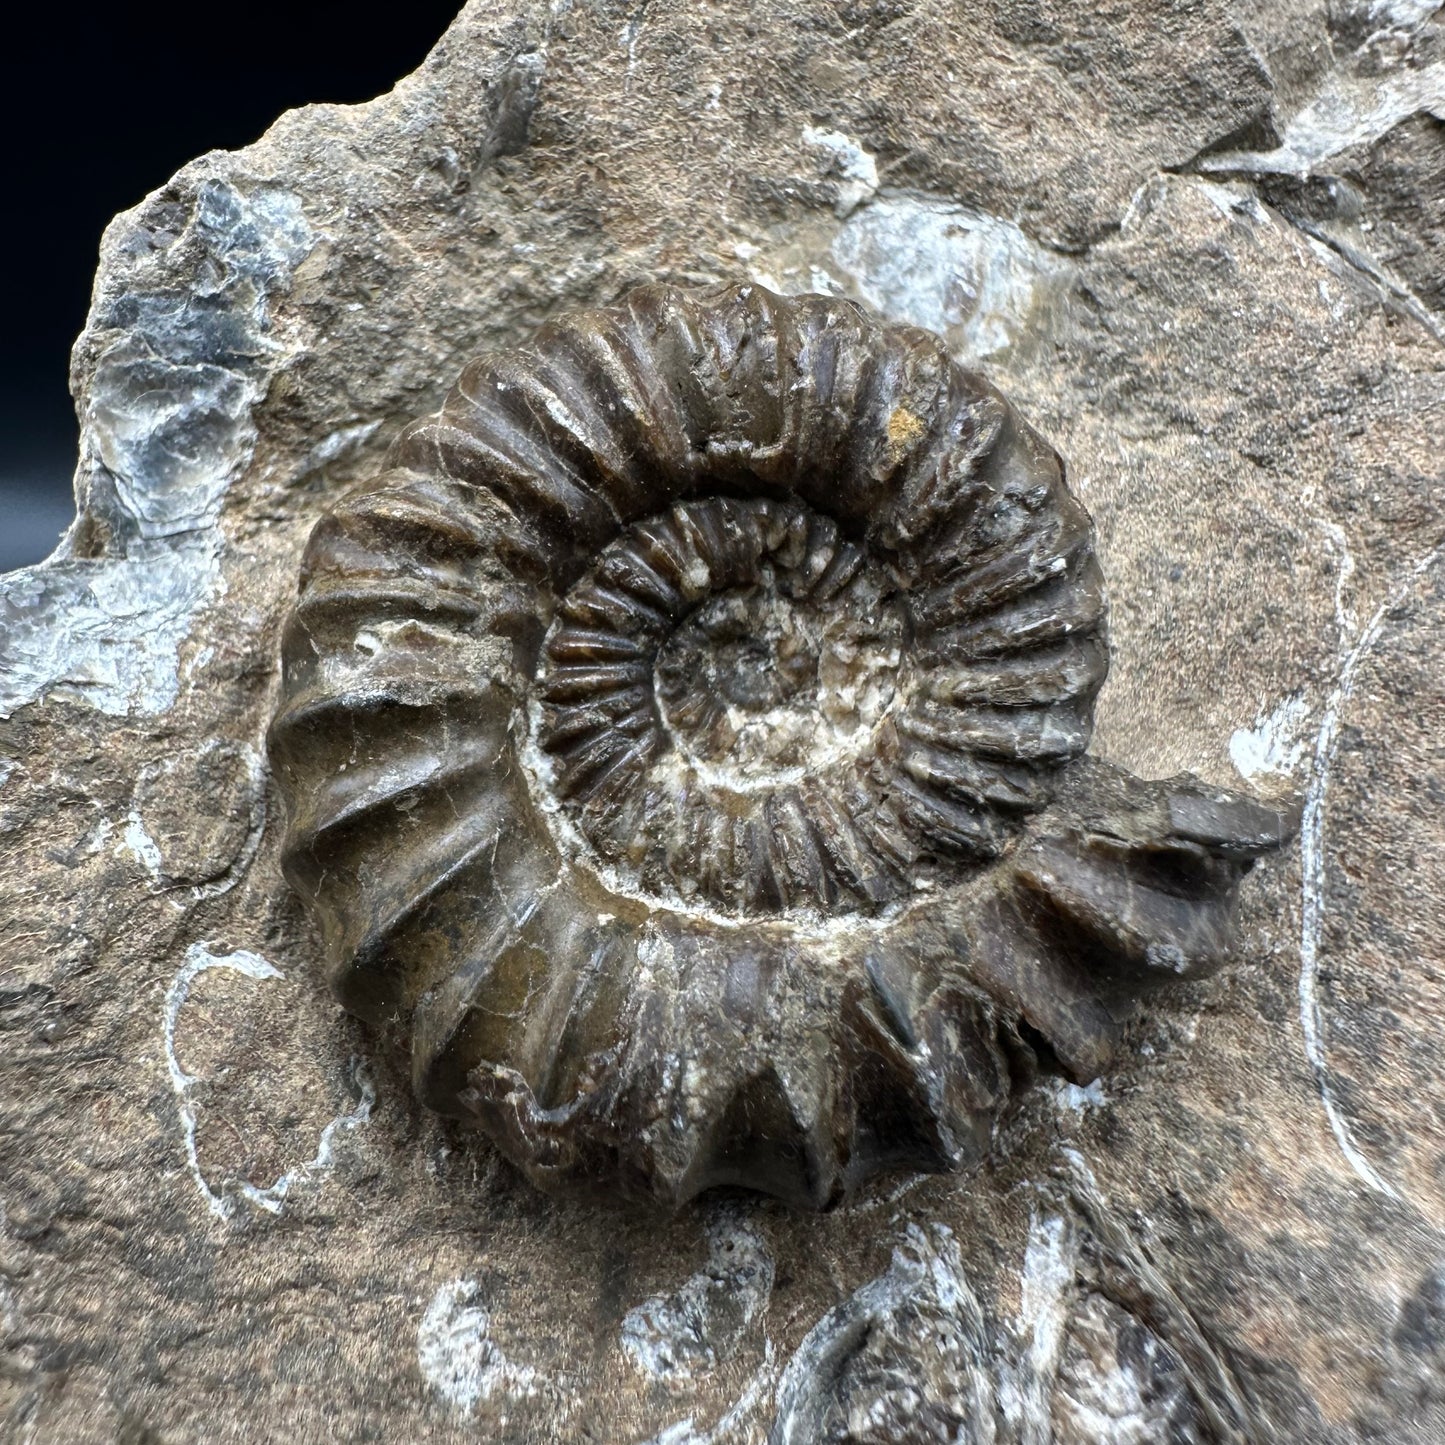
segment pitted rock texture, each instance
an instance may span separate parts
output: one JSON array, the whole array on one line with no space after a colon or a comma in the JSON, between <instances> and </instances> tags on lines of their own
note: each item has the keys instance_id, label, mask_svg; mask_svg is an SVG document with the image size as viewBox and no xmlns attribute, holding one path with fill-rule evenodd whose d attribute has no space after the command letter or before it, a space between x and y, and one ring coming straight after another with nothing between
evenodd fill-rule
<instances>
[{"instance_id":1,"label":"pitted rock texture","mask_svg":"<svg viewBox=\"0 0 1445 1445\"><path fill-rule=\"evenodd\" d=\"M1057 1062L1084 1084L1108 1061L1133 998L1224 963L1241 875L1289 835L1282 813L1187 777L1154 786L1099 765L1078 768L1107 666L1103 589L1088 516L1066 488L1061 460L984 379L952 364L939 337L880 321L849 301L737 285L711 293L638 287L618 307L554 320L528 346L473 362L438 414L404 430L381 477L320 521L306 550L269 745L292 816L282 865L318 917L339 998L373 1023L411 1019L414 1085L431 1107L481 1123L534 1181L648 1192L673 1205L725 1183L824 1207L881 1165L956 1166L977 1160L1015 1077Z\"/></svg>"},{"instance_id":2,"label":"pitted rock texture","mask_svg":"<svg viewBox=\"0 0 1445 1445\"><path fill-rule=\"evenodd\" d=\"M1115 1434L1318 1445L1434 1445L1445 1436L1445 1169L1439 737L1445 736L1438 228L1441 17L1429 0L1174 0L1086 7L1058 2L658 4L470 6L419 72L372 105L293 112L245 152L204 156L109 229L73 374L80 418L77 528L52 562L0 580L0 1437L54 1445L326 1439L738 1445L901 1428L1078 1445ZM1003 1107L990 1153L965 1175L879 1176L830 1214L707 1195L674 1217L537 1193L479 1135L416 1106L398 1065L411 1031L349 1021L324 984L324 941L281 877L283 800L264 753L283 628L306 540L479 353L522 346L550 317L615 303L639 282L708 288L742 277L782 293L829 292L938 333L1065 456L1110 592L1111 674L1096 699L1091 755L1148 780L1180 774L1304 809L1299 849L1260 863L1240 894L1238 947L1220 976L1160 992L1129 1024L1116 1068L1090 1085L1048 1074Z\"/></svg>"}]
</instances>

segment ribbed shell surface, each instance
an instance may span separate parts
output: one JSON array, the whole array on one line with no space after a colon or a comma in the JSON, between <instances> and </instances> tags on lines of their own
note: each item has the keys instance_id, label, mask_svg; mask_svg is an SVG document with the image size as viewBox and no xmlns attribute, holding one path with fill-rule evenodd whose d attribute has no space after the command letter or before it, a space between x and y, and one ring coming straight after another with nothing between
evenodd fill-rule
<instances>
[{"instance_id":1,"label":"ribbed shell surface","mask_svg":"<svg viewBox=\"0 0 1445 1445\"><path fill-rule=\"evenodd\" d=\"M973 1158L1037 1037L1079 1078L1102 1068L1124 1010L1091 961L1101 947L1150 974L1152 938L1123 938L1143 899L1184 900L1159 926L1189 974L1222 958L1238 874L1280 834L1252 815L1208 820L1224 843L1182 835L1155 794L1110 801L1149 827L1068 823L1036 841L1029 830L1083 754L1107 660L1102 589L1088 516L1066 488L1061 461L990 385L951 361L937 338L829 296L779 297L753 285L696 293L649 285L614 306L549 322L528 345L475 360L437 412L402 432L385 473L326 516L313 533L284 647L284 697L271 731L271 756L291 811L284 867L321 924L336 992L347 1007L405 1041L418 1093L430 1107L476 1121L537 1182L595 1182L678 1202L715 1183L743 1184L819 1207L883 1163L941 1167ZM1186 890L1147 872L1161 852L1195 870ZM1250 804L1185 789L1205 810Z\"/></svg>"}]
</instances>

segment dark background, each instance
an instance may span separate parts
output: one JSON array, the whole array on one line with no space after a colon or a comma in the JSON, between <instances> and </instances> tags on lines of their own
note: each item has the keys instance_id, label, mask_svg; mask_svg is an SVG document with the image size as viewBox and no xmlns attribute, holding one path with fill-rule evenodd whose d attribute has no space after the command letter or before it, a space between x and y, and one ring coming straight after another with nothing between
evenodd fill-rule
<instances>
[{"instance_id":1,"label":"dark background","mask_svg":"<svg viewBox=\"0 0 1445 1445\"><path fill-rule=\"evenodd\" d=\"M71 486L78 430L67 384L69 349L84 323L101 232L110 218L162 185L184 162L212 148L239 148L256 139L283 110L312 101L351 102L373 98L417 67L460 7L460 0L413 0L385 6L245 0L238 6L198 3L79 5L55 1L10 13L3 27L6 62L0 88L0 124L6 137L5 222L0 228L5 324L0 331L0 572L47 556L73 516Z\"/></svg>"}]
</instances>

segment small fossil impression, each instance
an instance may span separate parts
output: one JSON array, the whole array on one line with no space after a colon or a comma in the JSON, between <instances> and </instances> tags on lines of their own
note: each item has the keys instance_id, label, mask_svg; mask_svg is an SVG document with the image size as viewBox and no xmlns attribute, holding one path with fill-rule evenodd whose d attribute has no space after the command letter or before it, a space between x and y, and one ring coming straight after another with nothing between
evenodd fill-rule
<instances>
[{"instance_id":1,"label":"small fossil impression","mask_svg":"<svg viewBox=\"0 0 1445 1445\"><path fill-rule=\"evenodd\" d=\"M950 360L940 339L830 296L778 297L755 285L693 292L657 285L546 324L530 344L472 362L439 411L403 431L385 472L322 519L311 536L284 645L284 688L269 747L291 814L283 866L321 925L334 988L345 1007L404 1042L423 1102L478 1125L538 1185L594 1184L679 1203L714 1185L741 1185L824 1208L877 1168L955 1169L979 1158L1008 1094L1046 1067L1085 1083L1107 1068L1131 1009L1157 985L1206 975L1227 957L1240 878L1291 831L1280 813L1187 776L1148 783L1084 755L1108 661L1105 600L1088 515L1067 489L1061 460L988 383Z\"/></svg>"}]
</instances>

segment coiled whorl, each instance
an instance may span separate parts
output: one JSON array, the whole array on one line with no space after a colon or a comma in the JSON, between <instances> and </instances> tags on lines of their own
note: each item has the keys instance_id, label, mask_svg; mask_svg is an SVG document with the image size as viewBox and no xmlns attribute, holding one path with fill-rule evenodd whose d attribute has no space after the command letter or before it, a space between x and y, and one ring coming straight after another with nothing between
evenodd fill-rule
<instances>
[{"instance_id":1,"label":"coiled whorl","mask_svg":"<svg viewBox=\"0 0 1445 1445\"><path fill-rule=\"evenodd\" d=\"M418 1093L433 1108L479 1122L538 1183L593 1180L679 1202L714 1183L746 1184L818 1207L883 1162L938 1168L975 1157L1011 1084L1045 1044L1077 1078L1102 1068L1127 1005L1153 978L1211 968L1224 955L1237 877L1282 831L1248 801L1182 783L1149 786L1081 759L1107 663L1102 588L1087 515L1066 488L1061 461L993 388L949 359L939 339L828 296L779 297L752 285L699 293L649 285L612 307L551 321L529 345L475 360L436 413L402 432L386 472L323 519L312 535L284 648L284 697L271 731L271 754L291 809L284 869L320 920L337 993L348 1008L408 1041ZM1175 826L1180 798L1194 832Z\"/></svg>"}]
</instances>

